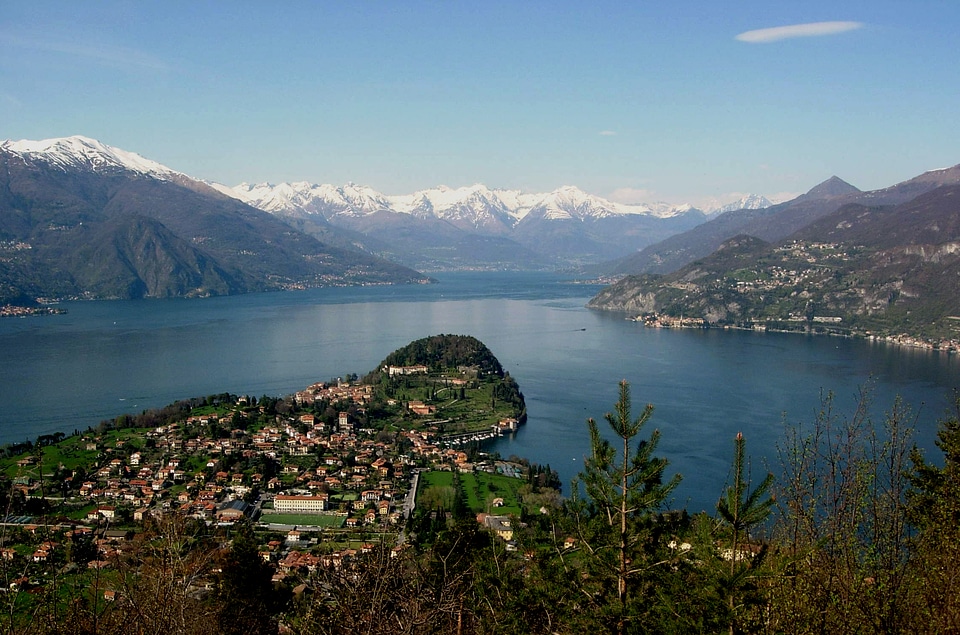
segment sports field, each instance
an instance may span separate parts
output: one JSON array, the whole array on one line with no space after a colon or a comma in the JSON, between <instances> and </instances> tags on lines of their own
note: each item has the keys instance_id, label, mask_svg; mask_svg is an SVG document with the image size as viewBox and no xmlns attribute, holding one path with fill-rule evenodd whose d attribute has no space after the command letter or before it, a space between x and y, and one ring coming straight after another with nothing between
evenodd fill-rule
<instances>
[{"instance_id":1,"label":"sports field","mask_svg":"<svg viewBox=\"0 0 960 635\"><path fill-rule=\"evenodd\" d=\"M260 522L274 524L305 526L313 526L333 528L342 528L346 520L344 516L339 516L319 514L263 514L260 519Z\"/></svg>"}]
</instances>

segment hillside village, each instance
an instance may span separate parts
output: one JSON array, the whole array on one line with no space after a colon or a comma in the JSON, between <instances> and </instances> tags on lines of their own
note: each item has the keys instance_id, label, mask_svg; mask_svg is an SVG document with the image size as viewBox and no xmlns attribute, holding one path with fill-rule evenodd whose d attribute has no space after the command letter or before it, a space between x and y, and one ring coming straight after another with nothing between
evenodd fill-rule
<instances>
[{"instance_id":1,"label":"hillside village","mask_svg":"<svg viewBox=\"0 0 960 635\"><path fill-rule=\"evenodd\" d=\"M261 557L275 569L274 582L291 581L323 564L338 564L379 542L403 549L399 533L412 510L420 472L498 472L518 477L523 466L482 459L475 450L451 445L450 440L462 441L462 433L447 439L437 431L436 417L443 415L443 402L387 399L369 383L339 380L316 383L282 400L220 395L168 407L178 413L162 424L139 428L137 420L122 416L110 426L65 438L62 434L39 440L29 452L4 461L10 481L2 533L2 556L6 570L19 572L7 583L10 589L41 586L52 571L112 568L128 553L138 530L172 513L227 532L237 524L251 524L261 539ZM427 366L383 367L386 377L429 379ZM516 417L501 417L479 432L478 438L518 429ZM467 381L444 376L444 382L467 385ZM7 447L8 455L24 448ZM94 549L77 548L90 541Z\"/></svg>"},{"instance_id":2,"label":"hillside village","mask_svg":"<svg viewBox=\"0 0 960 635\"><path fill-rule=\"evenodd\" d=\"M888 281L873 283L868 294L860 288L864 274L850 264L866 260L869 250L862 246L796 239L775 247L760 257L755 253L761 243L747 236L728 242L726 252L718 252L712 260L696 263L677 275L651 279L625 279L621 283L631 297L646 297L644 309L631 318L653 328L742 328L765 331L795 331L860 337L904 346L953 352L960 351L960 338L890 332L879 317L898 297L910 294L900 283ZM943 319L947 329L956 333L956 316Z\"/></svg>"}]
</instances>

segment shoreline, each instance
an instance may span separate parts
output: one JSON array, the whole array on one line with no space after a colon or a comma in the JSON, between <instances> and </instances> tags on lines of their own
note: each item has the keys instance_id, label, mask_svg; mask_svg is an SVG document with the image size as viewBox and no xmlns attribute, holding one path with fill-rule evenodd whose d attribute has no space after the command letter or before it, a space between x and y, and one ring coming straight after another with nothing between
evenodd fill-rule
<instances>
[{"instance_id":1,"label":"shoreline","mask_svg":"<svg viewBox=\"0 0 960 635\"><path fill-rule=\"evenodd\" d=\"M27 317L49 315L57 315L66 314L66 310L61 308L45 306L23 306L6 304L0 307L0 318L13 317Z\"/></svg>"},{"instance_id":2,"label":"shoreline","mask_svg":"<svg viewBox=\"0 0 960 635\"><path fill-rule=\"evenodd\" d=\"M645 328L664 329L709 329L732 330L808 335L822 335L855 339L862 339L872 342L894 345L900 347L924 350L941 353L952 354L960 352L960 340L952 339L944 339L934 340L907 334L887 335L876 334L868 331L837 330L821 323L813 326L805 321L803 328L777 328L767 323L755 323L751 325L723 324L710 323L703 318L677 318L655 314L628 316L627 320L641 323ZM773 323L783 322L778 320Z\"/></svg>"}]
</instances>

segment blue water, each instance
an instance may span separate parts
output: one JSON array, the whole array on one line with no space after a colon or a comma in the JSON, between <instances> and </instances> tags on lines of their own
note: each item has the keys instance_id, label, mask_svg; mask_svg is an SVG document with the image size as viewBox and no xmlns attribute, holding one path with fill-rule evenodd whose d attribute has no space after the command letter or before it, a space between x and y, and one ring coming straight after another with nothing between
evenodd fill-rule
<instances>
[{"instance_id":1,"label":"blue water","mask_svg":"<svg viewBox=\"0 0 960 635\"><path fill-rule=\"evenodd\" d=\"M656 407L650 426L662 430L660 452L684 478L674 503L696 510L713 506L726 480L735 433L744 432L756 471L775 470L776 447L786 423L811 422L823 392L834 391L838 408L851 412L860 387L871 386L878 418L898 393L914 408L920 445L932 449L937 419L946 411L950 390L960 385L960 363L956 357L838 338L745 332L650 330L619 315L588 311L583 305L599 289L548 274L439 274L439 285L327 289L194 300L161 300L64 303L67 315L0 320L0 445L51 432L81 430L124 413L136 413L183 398L226 392L259 396L289 394L316 381L372 370L387 354L413 340L437 333L471 334L485 343L517 380L526 397L530 421L520 432L491 446L505 456L515 454L557 468L565 484L578 472L588 446L585 419L601 419L616 401L620 379L630 382L636 414L647 401Z\"/></svg>"}]
</instances>

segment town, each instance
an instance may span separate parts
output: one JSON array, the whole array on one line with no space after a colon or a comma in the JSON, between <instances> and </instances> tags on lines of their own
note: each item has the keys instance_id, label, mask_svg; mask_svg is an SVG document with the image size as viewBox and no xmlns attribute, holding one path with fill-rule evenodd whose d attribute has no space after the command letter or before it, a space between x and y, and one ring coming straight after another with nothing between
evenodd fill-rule
<instances>
[{"instance_id":1,"label":"town","mask_svg":"<svg viewBox=\"0 0 960 635\"><path fill-rule=\"evenodd\" d=\"M355 376L317 383L281 399L223 394L189 400L136 416L125 415L83 433L44 435L30 443L7 446L2 462L4 520L0 534L7 591L40 588L60 574L83 575L86 570L109 571L129 555L137 532L168 516L189 519L227 537L240 524L254 529L263 561L274 569L274 581L294 587L319 566L337 566L378 544L399 551L409 544L403 531L421 495L446 474L483 481L485 497L476 503L485 512L477 519L508 542L509 513L519 513L517 491L531 467L524 461L503 461L480 452L480 442L497 435L516 433L525 415L520 394L511 378L470 366L436 372L421 364L405 366L385 365L361 381ZM118 591L106 583L101 591L108 600Z\"/></svg>"},{"instance_id":2,"label":"town","mask_svg":"<svg viewBox=\"0 0 960 635\"><path fill-rule=\"evenodd\" d=\"M740 329L774 332L795 332L857 337L900 346L954 353L960 350L960 338L901 333L870 323L865 317L882 312L901 291L880 289L872 298L852 291L859 274L848 270L850 261L867 250L861 246L845 246L838 243L793 240L774 249L769 257L761 259L753 266L725 269L721 271L697 270L697 274L663 282L661 307L659 311L639 314L628 318L652 328L694 329L709 328ZM956 333L959 316L946 316L942 321L946 330Z\"/></svg>"}]
</instances>

